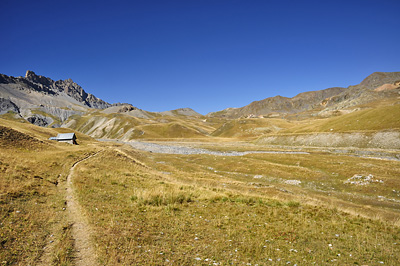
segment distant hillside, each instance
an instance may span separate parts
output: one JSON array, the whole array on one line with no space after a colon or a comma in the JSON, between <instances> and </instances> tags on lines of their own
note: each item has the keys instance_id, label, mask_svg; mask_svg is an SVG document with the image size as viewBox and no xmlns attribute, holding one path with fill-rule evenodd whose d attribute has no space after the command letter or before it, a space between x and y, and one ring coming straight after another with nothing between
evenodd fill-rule
<instances>
[{"instance_id":1,"label":"distant hillside","mask_svg":"<svg viewBox=\"0 0 400 266\"><path fill-rule=\"evenodd\" d=\"M164 115L173 116L203 116L192 109L190 108L179 108L179 109L168 111L161 112L160 114Z\"/></svg>"},{"instance_id":2,"label":"distant hillside","mask_svg":"<svg viewBox=\"0 0 400 266\"><path fill-rule=\"evenodd\" d=\"M375 72L363 80L360 84L353 86L349 86L346 90L339 94L329 98L325 99L321 104L326 108L325 111L334 110L338 110L347 108L362 104L368 103L386 98L391 98L399 96L400 86L400 72Z\"/></svg>"},{"instance_id":3,"label":"distant hillside","mask_svg":"<svg viewBox=\"0 0 400 266\"><path fill-rule=\"evenodd\" d=\"M99 112L95 112L82 116L72 116L63 126L79 131L95 138L116 139L127 141L134 139L153 139L176 138L205 138L215 130L212 124L204 122L203 120L195 117L189 118L185 116L163 116L159 114L151 113L147 114L153 115L151 119L139 117L123 113L115 113L105 114L104 111ZM140 110L133 110L128 112L135 112ZM139 111L146 115L146 111Z\"/></svg>"},{"instance_id":4,"label":"distant hillside","mask_svg":"<svg viewBox=\"0 0 400 266\"><path fill-rule=\"evenodd\" d=\"M150 112L145 111L133 106L130 104L125 103L123 104L115 104L112 106L101 111L102 113L107 114L117 113L118 114L123 114L134 117L141 118L145 118L147 119L154 118L154 114Z\"/></svg>"},{"instance_id":5,"label":"distant hillside","mask_svg":"<svg viewBox=\"0 0 400 266\"><path fill-rule=\"evenodd\" d=\"M258 101L253 102L246 106L239 108L230 108L217 112L207 114L207 116L212 117L237 118L242 117L271 116L280 116L288 114L294 114L307 111L315 115L321 113L325 113L329 111L339 110L385 98L397 97L400 85L400 72L391 72L387 73L381 72L377 72L372 74L362 81L359 85L351 86L347 88L336 87L318 91L313 91L301 93L292 98L277 96Z\"/></svg>"}]
</instances>

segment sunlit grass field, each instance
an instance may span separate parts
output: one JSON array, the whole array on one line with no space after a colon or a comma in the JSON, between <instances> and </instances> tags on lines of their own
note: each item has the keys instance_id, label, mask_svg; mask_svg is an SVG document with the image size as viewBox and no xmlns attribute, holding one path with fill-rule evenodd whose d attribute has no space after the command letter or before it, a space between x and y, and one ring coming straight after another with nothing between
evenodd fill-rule
<instances>
[{"instance_id":1,"label":"sunlit grass field","mask_svg":"<svg viewBox=\"0 0 400 266\"><path fill-rule=\"evenodd\" d=\"M81 165L76 183L81 200L95 229L100 261L104 264L198 265L287 264L331 264L335 265L352 264L380 264L395 265L399 260L399 246L400 230L394 224L398 223L398 204L385 204L376 195L383 194L388 198L392 187L380 190L377 186L366 188L347 187L343 182L350 172L363 170L356 164L365 160L357 158L348 162L332 177L331 163L326 169L316 162L317 154L303 160L289 156L280 160L272 155L237 157L217 157L205 155L180 156L174 155L146 154L125 150L124 154L117 151L109 151ZM300 186L288 186L282 181L295 178L302 181ZM389 177L398 174L399 166L395 164L398 168L386 173L385 182L396 182ZM303 166L296 171L298 159ZM364 210L364 201L368 201L370 205ZM348 192L355 193L353 197L348 198ZM266 176L254 179L255 174ZM381 167L385 167L385 162L381 162Z\"/></svg>"}]
</instances>

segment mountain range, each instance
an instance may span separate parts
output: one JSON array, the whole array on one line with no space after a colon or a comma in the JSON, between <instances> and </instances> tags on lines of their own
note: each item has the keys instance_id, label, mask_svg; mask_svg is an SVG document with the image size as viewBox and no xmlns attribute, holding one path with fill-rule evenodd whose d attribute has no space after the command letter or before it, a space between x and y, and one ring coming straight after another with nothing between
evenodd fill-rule
<instances>
[{"instance_id":1,"label":"mountain range","mask_svg":"<svg viewBox=\"0 0 400 266\"><path fill-rule=\"evenodd\" d=\"M400 85L400 72L375 72L367 77L359 84L354 86L350 86L346 88L338 87L328 88L323 90L304 92L299 94L292 98L277 96L253 102L241 108L229 108L221 111L208 114L208 116L217 116L231 118L237 118L245 116L279 116L300 113L310 111L315 115L320 115L339 110L347 109L357 105L364 104L381 99L394 97L398 96Z\"/></svg>"},{"instance_id":2,"label":"mountain range","mask_svg":"<svg viewBox=\"0 0 400 266\"><path fill-rule=\"evenodd\" d=\"M303 119L314 117L330 117L352 112L367 104L388 99L398 99L400 91L400 72L375 72L364 79L360 84L347 87L336 87L315 91L303 92L292 98L277 96L253 102L241 108L232 108L210 113L204 116L189 108L185 108L157 113L142 110L129 103L120 103L110 104L87 92L80 86L70 79L54 81L50 78L38 75L28 70L24 77L14 77L0 74L0 115L2 116L29 122L44 127L69 127L98 138L102 137L130 139L141 137L145 134L152 137L166 136L170 137L199 136L210 135L228 120L242 118L270 118Z\"/></svg>"}]
</instances>

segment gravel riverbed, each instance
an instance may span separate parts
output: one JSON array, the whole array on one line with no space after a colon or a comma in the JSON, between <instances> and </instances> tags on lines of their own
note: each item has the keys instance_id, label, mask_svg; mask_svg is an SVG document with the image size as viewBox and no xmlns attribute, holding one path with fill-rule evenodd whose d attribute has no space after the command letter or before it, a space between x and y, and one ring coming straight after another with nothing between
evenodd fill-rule
<instances>
[{"instance_id":1,"label":"gravel riverbed","mask_svg":"<svg viewBox=\"0 0 400 266\"><path fill-rule=\"evenodd\" d=\"M308 152L296 151L246 151L242 152L236 151L223 152L217 151L213 151L205 149L173 145L157 144L148 142L138 141L125 142L113 140L109 140L99 139L101 141L113 141L130 145L134 148L145 151L157 153L172 154L192 155L193 154L202 154L218 156L242 156L248 154L262 153L273 154L305 154L303 155L309 154Z\"/></svg>"}]
</instances>

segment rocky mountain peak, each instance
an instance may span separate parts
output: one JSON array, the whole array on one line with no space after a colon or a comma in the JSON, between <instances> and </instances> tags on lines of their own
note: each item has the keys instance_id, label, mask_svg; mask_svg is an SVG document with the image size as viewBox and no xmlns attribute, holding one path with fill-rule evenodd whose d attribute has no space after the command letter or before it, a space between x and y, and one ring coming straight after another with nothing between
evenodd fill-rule
<instances>
[{"instance_id":1,"label":"rocky mountain peak","mask_svg":"<svg viewBox=\"0 0 400 266\"><path fill-rule=\"evenodd\" d=\"M40 75L36 75L35 72L28 70L27 71L25 75L25 79L29 81L34 83L43 85L47 87L49 87L55 82L51 79Z\"/></svg>"},{"instance_id":2,"label":"rocky mountain peak","mask_svg":"<svg viewBox=\"0 0 400 266\"><path fill-rule=\"evenodd\" d=\"M33 71L29 70L27 70L25 76L25 78L29 79L33 79L32 78L37 76Z\"/></svg>"},{"instance_id":3,"label":"rocky mountain peak","mask_svg":"<svg viewBox=\"0 0 400 266\"><path fill-rule=\"evenodd\" d=\"M400 72L374 72L363 80L359 85L367 89L374 89L384 84L387 84L392 83L398 79L400 75Z\"/></svg>"}]
</instances>

